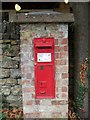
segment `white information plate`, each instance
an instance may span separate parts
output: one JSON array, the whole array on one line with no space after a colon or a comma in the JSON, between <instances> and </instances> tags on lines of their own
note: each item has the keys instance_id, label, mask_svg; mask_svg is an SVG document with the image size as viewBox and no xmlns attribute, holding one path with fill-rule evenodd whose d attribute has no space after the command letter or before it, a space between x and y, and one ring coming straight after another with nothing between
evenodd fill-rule
<instances>
[{"instance_id":1,"label":"white information plate","mask_svg":"<svg viewBox=\"0 0 90 120\"><path fill-rule=\"evenodd\" d=\"M37 53L37 62L51 62L51 53Z\"/></svg>"}]
</instances>

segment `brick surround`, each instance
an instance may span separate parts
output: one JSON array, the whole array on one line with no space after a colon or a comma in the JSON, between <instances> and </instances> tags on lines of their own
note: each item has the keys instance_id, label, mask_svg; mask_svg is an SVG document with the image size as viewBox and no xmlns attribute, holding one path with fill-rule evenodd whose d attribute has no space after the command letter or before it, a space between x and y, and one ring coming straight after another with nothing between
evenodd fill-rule
<instances>
[{"instance_id":1,"label":"brick surround","mask_svg":"<svg viewBox=\"0 0 90 120\"><path fill-rule=\"evenodd\" d=\"M21 24L20 37L21 42L20 46L21 56L21 65L22 81L22 85L23 101L23 105L24 117L27 118L68 118L68 24L60 23L32 23L28 24ZM33 39L36 37L54 37L55 39L55 98L53 99L35 99L35 95L34 76L34 65L33 46Z\"/></svg>"}]
</instances>

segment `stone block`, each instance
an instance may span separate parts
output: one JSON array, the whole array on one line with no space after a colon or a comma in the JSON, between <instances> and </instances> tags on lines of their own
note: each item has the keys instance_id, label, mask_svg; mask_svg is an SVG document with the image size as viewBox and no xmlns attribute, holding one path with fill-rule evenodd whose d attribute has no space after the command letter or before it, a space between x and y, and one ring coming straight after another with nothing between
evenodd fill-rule
<instances>
[{"instance_id":1,"label":"stone block","mask_svg":"<svg viewBox=\"0 0 90 120\"><path fill-rule=\"evenodd\" d=\"M6 81L6 85L16 85L17 84L17 80L12 78L7 78Z\"/></svg>"},{"instance_id":2,"label":"stone block","mask_svg":"<svg viewBox=\"0 0 90 120\"><path fill-rule=\"evenodd\" d=\"M6 83L6 79L0 79L0 85L4 85Z\"/></svg>"},{"instance_id":3,"label":"stone block","mask_svg":"<svg viewBox=\"0 0 90 120\"><path fill-rule=\"evenodd\" d=\"M6 95L10 95L10 87L8 86L2 86L1 90L2 94Z\"/></svg>"},{"instance_id":4,"label":"stone block","mask_svg":"<svg viewBox=\"0 0 90 120\"><path fill-rule=\"evenodd\" d=\"M11 52L11 56L19 56L20 50L20 46L18 45L14 45L12 46L11 47L12 51Z\"/></svg>"},{"instance_id":5,"label":"stone block","mask_svg":"<svg viewBox=\"0 0 90 120\"><path fill-rule=\"evenodd\" d=\"M19 62L14 60L11 60L11 57L5 57L3 58L2 67L5 68L18 68Z\"/></svg>"},{"instance_id":6,"label":"stone block","mask_svg":"<svg viewBox=\"0 0 90 120\"><path fill-rule=\"evenodd\" d=\"M13 40L11 41L11 45L13 45L20 44L20 40L19 39L17 40Z\"/></svg>"},{"instance_id":7,"label":"stone block","mask_svg":"<svg viewBox=\"0 0 90 120\"><path fill-rule=\"evenodd\" d=\"M2 47L3 51L3 55L8 56L19 56L20 50L20 46L18 45L13 45L13 46L9 43L10 44L6 44L4 43Z\"/></svg>"},{"instance_id":8,"label":"stone block","mask_svg":"<svg viewBox=\"0 0 90 120\"><path fill-rule=\"evenodd\" d=\"M6 56L11 56L11 45L9 44L4 43L2 46L3 55Z\"/></svg>"},{"instance_id":9,"label":"stone block","mask_svg":"<svg viewBox=\"0 0 90 120\"><path fill-rule=\"evenodd\" d=\"M0 60L2 63L2 55L0 55Z\"/></svg>"},{"instance_id":10,"label":"stone block","mask_svg":"<svg viewBox=\"0 0 90 120\"><path fill-rule=\"evenodd\" d=\"M22 101L14 101L14 102L9 104L9 106L14 107L20 108L23 109L22 106L23 106Z\"/></svg>"},{"instance_id":11,"label":"stone block","mask_svg":"<svg viewBox=\"0 0 90 120\"><path fill-rule=\"evenodd\" d=\"M2 33L0 33L0 39L2 39Z\"/></svg>"},{"instance_id":12,"label":"stone block","mask_svg":"<svg viewBox=\"0 0 90 120\"><path fill-rule=\"evenodd\" d=\"M0 44L0 55L2 55L2 44Z\"/></svg>"},{"instance_id":13,"label":"stone block","mask_svg":"<svg viewBox=\"0 0 90 120\"><path fill-rule=\"evenodd\" d=\"M10 72L10 76L13 78L21 78L21 73L19 69L11 69Z\"/></svg>"},{"instance_id":14,"label":"stone block","mask_svg":"<svg viewBox=\"0 0 90 120\"><path fill-rule=\"evenodd\" d=\"M22 85L22 79L19 79L17 80L19 85Z\"/></svg>"},{"instance_id":15,"label":"stone block","mask_svg":"<svg viewBox=\"0 0 90 120\"><path fill-rule=\"evenodd\" d=\"M18 103L22 101L22 97L20 96L16 96L10 95L7 97L7 101L12 104L13 103Z\"/></svg>"},{"instance_id":16,"label":"stone block","mask_svg":"<svg viewBox=\"0 0 90 120\"><path fill-rule=\"evenodd\" d=\"M22 93L22 87L18 85L13 86L15 87L11 87L11 91L13 95L21 95Z\"/></svg>"},{"instance_id":17,"label":"stone block","mask_svg":"<svg viewBox=\"0 0 90 120\"><path fill-rule=\"evenodd\" d=\"M2 33L2 39L5 40L9 39L10 35L8 33L4 33L3 35Z\"/></svg>"},{"instance_id":18,"label":"stone block","mask_svg":"<svg viewBox=\"0 0 90 120\"><path fill-rule=\"evenodd\" d=\"M4 41L0 39L0 44L4 43L2 42Z\"/></svg>"},{"instance_id":19,"label":"stone block","mask_svg":"<svg viewBox=\"0 0 90 120\"><path fill-rule=\"evenodd\" d=\"M0 77L0 78L4 79L2 78L8 78L10 75L10 70L8 69L2 69L2 71L0 70L2 73Z\"/></svg>"},{"instance_id":20,"label":"stone block","mask_svg":"<svg viewBox=\"0 0 90 120\"><path fill-rule=\"evenodd\" d=\"M19 56L18 57L14 57L11 59L19 62L20 61L20 57Z\"/></svg>"}]
</instances>

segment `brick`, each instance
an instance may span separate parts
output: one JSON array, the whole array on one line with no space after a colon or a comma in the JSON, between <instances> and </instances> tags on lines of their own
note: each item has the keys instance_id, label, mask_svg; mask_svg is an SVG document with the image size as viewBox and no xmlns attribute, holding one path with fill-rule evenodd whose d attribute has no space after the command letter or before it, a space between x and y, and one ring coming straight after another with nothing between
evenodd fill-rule
<instances>
[{"instance_id":1,"label":"brick","mask_svg":"<svg viewBox=\"0 0 90 120\"><path fill-rule=\"evenodd\" d=\"M53 112L52 114L52 118L59 118L59 120L62 116L61 112Z\"/></svg>"},{"instance_id":2,"label":"brick","mask_svg":"<svg viewBox=\"0 0 90 120\"><path fill-rule=\"evenodd\" d=\"M56 60L55 64L58 65L66 65L67 64L67 60Z\"/></svg>"},{"instance_id":3,"label":"brick","mask_svg":"<svg viewBox=\"0 0 90 120\"><path fill-rule=\"evenodd\" d=\"M40 112L37 112L33 113L28 113L28 116L26 117L31 118L39 118L40 116Z\"/></svg>"},{"instance_id":4,"label":"brick","mask_svg":"<svg viewBox=\"0 0 90 120\"><path fill-rule=\"evenodd\" d=\"M58 59L59 57L59 53L55 53L55 59Z\"/></svg>"},{"instance_id":5,"label":"brick","mask_svg":"<svg viewBox=\"0 0 90 120\"><path fill-rule=\"evenodd\" d=\"M40 118L48 118L48 119L44 119L44 120L49 120L49 118L52 118L52 112L46 111L46 112L41 112ZM43 119L40 119L43 120ZM51 120L51 119L50 119ZM52 120L53 120L53 119Z\"/></svg>"},{"instance_id":6,"label":"brick","mask_svg":"<svg viewBox=\"0 0 90 120\"><path fill-rule=\"evenodd\" d=\"M55 101L55 100L51 102L53 106L54 105L67 105L68 103L68 101L66 100L61 100Z\"/></svg>"},{"instance_id":7,"label":"brick","mask_svg":"<svg viewBox=\"0 0 90 120\"><path fill-rule=\"evenodd\" d=\"M50 37L54 37L54 34L52 33L50 33Z\"/></svg>"},{"instance_id":8,"label":"brick","mask_svg":"<svg viewBox=\"0 0 90 120\"><path fill-rule=\"evenodd\" d=\"M55 39L55 45L58 45L58 39Z\"/></svg>"},{"instance_id":9,"label":"brick","mask_svg":"<svg viewBox=\"0 0 90 120\"><path fill-rule=\"evenodd\" d=\"M27 79L31 79L32 77L31 73L27 73ZM27 70L27 72L28 72L28 71Z\"/></svg>"},{"instance_id":10,"label":"brick","mask_svg":"<svg viewBox=\"0 0 90 120\"><path fill-rule=\"evenodd\" d=\"M52 101L51 100L52 105L59 105L60 104L59 101L54 101L56 100Z\"/></svg>"},{"instance_id":11,"label":"brick","mask_svg":"<svg viewBox=\"0 0 90 120\"><path fill-rule=\"evenodd\" d=\"M23 80L22 83L23 85L27 84L26 85L30 84L30 81L28 80Z\"/></svg>"},{"instance_id":12,"label":"brick","mask_svg":"<svg viewBox=\"0 0 90 120\"><path fill-rule=\"evenodd\" d=\"M60 85L60 80L56 80L56 87L59 83Z\"/></svg>"},{"instance_id":13,"label":"brick","mask_svg":"<svg viewBox=\"0 0 90 120\"><path fill-rule=\"evenodd\" d=\"M67 58L68 56L68 52L61 52L60 54L60 58Z\"/></svg>"},{"instance_id":14,"label":"brick","mask_svg":"<svg viewBox=\"0 0 90 120\"><path fill-rule=\"evenodd\" d=\"M26 113L25 115L24 113L24 118L30 118L30 116L31 118L30 113Z\"/></svg>"},{"instance_id":15,"label":"brick","mask_svg":"<svg viewBox=\"0 0 90 120\"><path fill-rule=\"evenodd\" d=\"M55 52L60 52L60 48L61 50L60 46L55 46Z\"/></svg>"},{"instance_id":16,"label":"brick","mask_svg":"<svg viewBox=\"0 0 90 120\"><path fill-rule=\"evenodd\" d=\"M35 105L40 105L40 100L35 100Z\"/></svg>"},{"instance_id":17,"label":"brick","mask_svg":"<svg viewBox=\"0 0 90 120\"><path fill-rule=\"evenodd\" d=\"M23 92L25 93L26 92L34 92L34 88L26 87L27 88L23 88Z\"/></svg>"},{"instance_id":18,"label":"brick","mask_svg":"<svg viewBox=\"0 0 90 120\"><path fill-rule=\"evenodd\" d=\"M31 35L34 36L35 34L35 32L31 32Z\"/></svg>"},{"instance_id":19,"label":"brick","mask_svg":"<svg viewBox=\"0 0 90 120\"><path fill-rule=\"evenodd\" d=\"M68 78L68 73L62 73L62 79Z\"/></svg>"},{"instance_id":20,"label":"brick","mask_svg":"<svg viewBox=\"0 0 90 120\"><path fill-rule=\"evenodd\" d=\"M31 74L33 73L29 73L30 71L30 67L28 68L29 67L25 67L25 64L23 67L23 61L22 63L21 67L22 65L21 69L21 73L24 74L26 73L27 75L27 79L31 79Z\"/></svg>"},{"instance_id":21,"label":"brick","mask_svg":"<svg viewBox=\"0 0 90 120\"><path fill-rule=\"evenodd\" d=\"M56 94L56 98L59 98L59 94Z\"/></svg>"},{"instance_id":22,"label":"brick","mask_svg":"<svg viewBox=\"0 0 90 120\"><path fill-rule=\"evenodd\" d=\"M32 100L28 100L27 102L26 100L26 105L33 105L33 101Z\"/></svg>"},{"instance_id":23,"label":"brick","mask_svg":"<svg viewBox=\"0 0 90 120\"><path fill-rule=\"evenodd\" d=\"M35 94L32 94L32 98L35 98Z\"/></svg>"},{"instance_id":24,"label":"brick","mask_svg":"<svg viewBox=\"0 0 90 120\"><path fill-rule=\"evenodd\" d=\"M68 46L63 46L63 50L65 51L68 51Z\"/></svg>"},{"instance_id":25,"label":"brick","mask_svg":"<svg viewBox=\"0 0 90 120\"><path fill-rule=\"evenodd\" d=\"M68 92L68 91L67 87L62 87L62 92Z\"/></svg>"},{"instance_id":26,"label":"brick","mask_svg":"<svg viewBox=\"0 0 90 120\"><path fill-rule=\"evenodd\" d=\"M61 78L61 74L59 73L55 73L55 76L56 84L59 79L59 82Z\"/></svg>"},{"instance_id":27,"label":"brick","mask_svg":"<svg viewBox=\"0 0 90 120\"><path fill-rule=\"evenodd\" d=\"M25 102L29 100L31 100L31 93L27 92L29 93L24 93L23 91L23 102Z\"/></svg>"},{"instance_id":28,"label":"brick","mask_svg":"<svg viewBox=\"0 0 90 120\"><path fill-rule=\"evenodd\" d=\"M61 105L67 105L68 103L68 101L66 100L60 100L59 103Z\"/></svg>"},{"instance_id":29,"label":"brick","mask_svg":"<svg viewBox=\"0 0 90 120\"><path fill-rule=\"evenodd\" d=\"M23 61L21 64L21 72L23 75L26 71L24 66L23 68Z\"/></svg>"},{"instance_id":30,"label":"brick","mask_svg":"<svg viewBox=\"0 0 90 120\"><path fill-rule=\"evenodd\" d=\"M69 39L65 38L61 40L61 44L68 44L68 40Z\"/></svg>"},{"instance_id":31,"label":"brick","mask_svg":"<svg viewBox=\"0 0 90 120\"><path fill-rule=\"evenodd\" d=\"M58 88L56 84L56 86L55 91L58 92Z\"/></svg>"},{"instance_id":32,"label":"brick","mask_svg":"<svg viewBox=\"0 0 90 120\"><path fill-rule=\"evenodd\" d=\"M62 82L62 85L64 85L68 86L68 79L64 79Z\"/></svg>"},{"instance_id":33,"label":"brick","mask_svg":"<svg viewBox=\"0 0 90 120\"><path fill-rule=\"evenodd\" d=\"M55 69L56 73L61 73L68 72L68 66L64 65L60 66L61 65L54 66L57 67Z\"/></svg>"},{"instance_id":34,"label":"brick","mask_svg":"<svg viewBox=\"0 0 90 120\"><path fill-rule=\"evenodd\" d=\"M67 93L62 93L62 98L65 98L63 99L67 98Z\"/></svg>"}]
</instances>

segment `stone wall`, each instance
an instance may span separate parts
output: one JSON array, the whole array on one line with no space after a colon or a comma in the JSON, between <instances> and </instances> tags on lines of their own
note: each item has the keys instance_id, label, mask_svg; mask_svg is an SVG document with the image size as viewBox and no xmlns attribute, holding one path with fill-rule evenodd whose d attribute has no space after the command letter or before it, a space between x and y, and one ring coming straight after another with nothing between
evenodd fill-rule
<instances>
[{"instance_id":1,"label":"stone wall","mask_svg":"<svg viewBox=\"0 0 90 120\"><path fill-rule=\"evenodd\" d=\"M24 117L27 118L68 118L68 26L67 24L53 23L35 23L33 24L22 24L21 27L20 36L21 42L20 46L21 54L21 64L22 82L23 102L23 107ZM54 37L55 39L55 98L53 99L36 99L35 96L34 76L34 66L33 47L33 39L36 37Z\"/></svg>"},{"instance_id":2,"label":"stone wall","mask_svg":"<svg viewBox=\"0 0 90 120\"><path fill-rule=\"evenodd\" d=\"M0 79L0 91L2 94L2 106L3 108L18 107L22 107L22 89L21 80L20 63L20 42L19 35L17 35L15 31L18 31L19 33L19 26L16 25L11 23L12 24L8 23L3 23L2 29L3 28L2 32L3 32L2 36L2 40L0 40L0 44L2 53L0 53L1 54L0 57L0 65L1 63L0 68L1 72Z\"/></svg>"}]
</instances>

